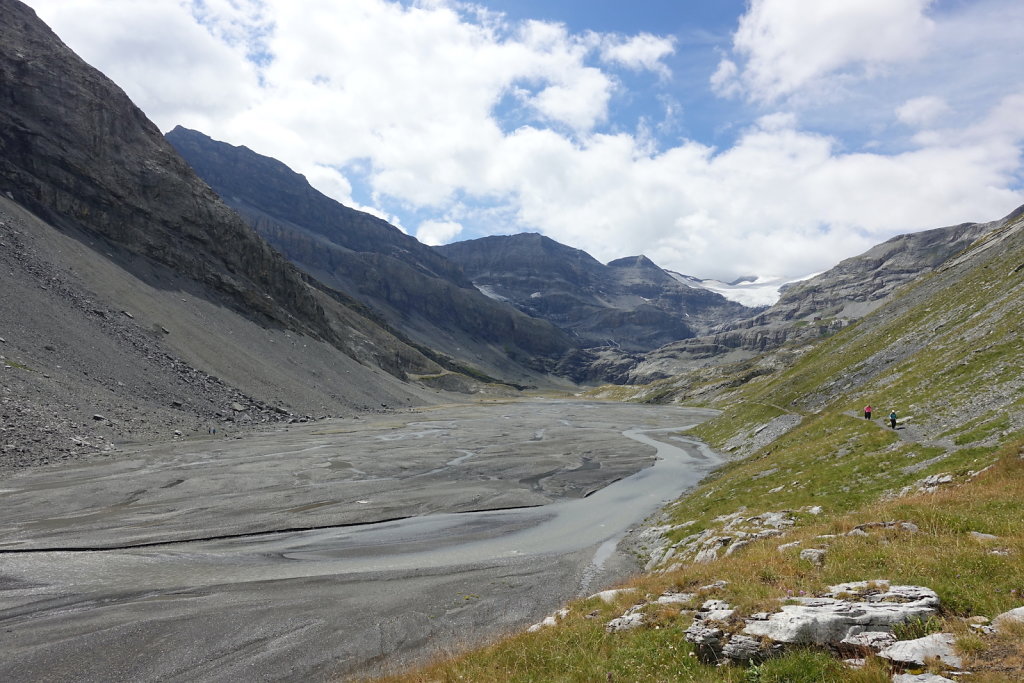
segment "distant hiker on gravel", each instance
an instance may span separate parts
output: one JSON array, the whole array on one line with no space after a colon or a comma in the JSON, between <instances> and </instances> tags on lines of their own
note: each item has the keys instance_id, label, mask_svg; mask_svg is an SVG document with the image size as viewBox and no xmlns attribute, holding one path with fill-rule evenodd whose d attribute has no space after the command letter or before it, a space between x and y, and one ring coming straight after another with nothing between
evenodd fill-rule
<instances>
[{"instance_id":1,"label":"distant hiker on gravel","mask_svg":"<svg viewBox=\"0 0 1024 683\"><path fill-rule=\"evenodd\" d=\"M865 419L871 419L872 409L871 405L867 405L864 409L864 415Z\"/></svg>"},{"instance_id":2,"label":"distant hiker on gravel","mask_svg":"<svg viewBox=\"0 0 1024 683\"><path fill-rule=\"evenodd\" d=\"M889 418L890 424L892 429L896 429L897 425L897 415L894 410L889 414Z\"/></svg>"}]
</instances>

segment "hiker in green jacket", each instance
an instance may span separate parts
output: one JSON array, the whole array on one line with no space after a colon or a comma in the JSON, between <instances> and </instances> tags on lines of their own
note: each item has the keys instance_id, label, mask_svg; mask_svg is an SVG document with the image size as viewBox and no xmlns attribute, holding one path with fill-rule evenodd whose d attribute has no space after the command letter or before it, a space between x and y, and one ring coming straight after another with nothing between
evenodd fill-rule
<instances>
[{"instance_id":1,"label":"hiker in green jacket","mask_svg":"<svg viewBox=\"0 0 1024 683\"><path fill-rule=\"evenodd\" d=\"M894 409L893 411L890 412L889 417L890 424L892 429L896 429L897 425L897 415Z\"/></svg>"}]
</instances>

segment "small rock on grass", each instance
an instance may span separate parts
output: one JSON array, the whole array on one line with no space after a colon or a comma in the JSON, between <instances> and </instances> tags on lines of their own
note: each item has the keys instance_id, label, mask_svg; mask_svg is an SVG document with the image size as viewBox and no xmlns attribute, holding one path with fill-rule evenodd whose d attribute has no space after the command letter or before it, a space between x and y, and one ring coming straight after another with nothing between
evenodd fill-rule
<instances>
[{"instance_id":1,"label":"small rock on grass","mask_svg":"<svg viewBox=\"0 0 1024 683\"><path fill-rule=\"evenodd\" d=\"M1003 613L994 618L992 624L996 631L1005 630L1009 625L1014 623L1019 624L1024 624L1024 607L1019 607Z\"/></svg>"},{"instance_id":2,"label":"small rock on grass","mask_svg":"<svg viewBox=\"0 0 1024 683\"><path fill-rule=\"evenodd\" d=\"M655 601L658 604L666 605L675 604L684 604L689 602L694 599L695 594L689 593L667 592L658 597Z\"/></svg>"},{"instance_id":3,"label":"small rock on grass","mask_svg":"<svg viewBox=\"0 0 1024 683\"><path fill-rule=\"evenodd\" d=\"M531 625L527 630L527 632L535 632L547 627L551 627L557 625L558 621L562 619L570 613L567 609L560 609L553 614L546 617L539 623Z\"/></svg>"},{"instance_id":4,"label":"small rock on grass","mask_svg":"<svg viewBox=\"0 0 1024 683\"><path fill-rule=\"evenodd\" d=\"M823 549L805 549L800 552L800 559L808 561L817 566L822 566L827 552Z\"/></svg>"},{"instance_id":5,"label":"small rock on grass","mask_svg":"<svg viewBox=\"0 0 1024 683\"><path fill-rule=\"evenodd\" d=\"M740 635L734 635L722 649L722 655L728 659L739 662L755 662L766 658L768 655L762 643L759 639L748 636Z\"/></svg>"},{"instance_id":6,"label":"small rock on grass","mask_svg":"<svg viewBox=\"0 0 1024 683\"><path fill-rule=\"evenodd\" d=\"M606 632L611 633L632 630L643 625L645 620L644 614L635 608L628 611L623 615L612 620L605 626Z\"/></svg>"},{"instance_id":7,"label":"small rock on grass","mask_svg":"<svg viewBox=\"0 0 1024 683\"><path fill-rule=\"evenodd\" d=\"M636 588L625 588L621 589L614 589L602 591L588 597L588 599L598 598L607 604L613 603L619 595L622 595L635 592Z\"/></svg>"}]
</instances>

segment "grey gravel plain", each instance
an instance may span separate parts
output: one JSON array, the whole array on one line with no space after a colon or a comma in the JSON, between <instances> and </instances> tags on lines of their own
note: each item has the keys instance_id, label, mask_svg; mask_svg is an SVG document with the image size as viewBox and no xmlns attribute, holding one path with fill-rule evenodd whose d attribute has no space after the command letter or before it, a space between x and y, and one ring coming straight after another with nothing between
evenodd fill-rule
<instances>
[{"instance_id":1,"label":"grey gravel plain","mask_svg":"<svg viewBox=\"0 0 1024 683\"><path fill-rule=\"evenodd\" d=\"M0 532L0 678L7 680L331 680L389 670L529 625L573 597L603 588L637 570L632 559L612 549L625 532L702 477L719 460L699 445L654 438L706 419L712 412L673 407L537 400L518 402L447 406L282 427L238 438L208 437L147 446L74 464L25 470L0 481L0 498L5 510Z\"/></svg>"}]
</instances>

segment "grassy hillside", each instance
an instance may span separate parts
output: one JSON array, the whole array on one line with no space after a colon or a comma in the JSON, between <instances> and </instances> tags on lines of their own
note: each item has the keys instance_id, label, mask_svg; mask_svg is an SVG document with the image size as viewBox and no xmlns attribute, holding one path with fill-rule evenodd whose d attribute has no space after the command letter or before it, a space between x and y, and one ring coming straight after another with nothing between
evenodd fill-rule
<instances>
[{"instance_id":1,"label":"grassy hillside","mask_svg":"<svg viewBox=\"0 0 1024 683\"><path fill-rule=\"evenodd\" d=\"M609 604L597 598L575 602L557 626L515 636L494 645L395 679L403 681L888 681L891 673L883 660L869 658L863 670L850 671L831 653L813 649L795 650L755 667L701 665L682 635L693 617L689 611L711 596L731 603L743 615L775 609L789 596L814 594L840 582L882 579L931 587L943 601L939 620L906 626L899 635L908 638L939 630L952 632L974 682L1024 679L1024 643L1019 632L986 635L971 628L967 619L993 616L1024 604L1024 394L1024 222L1018 216L931 275L910 284L890 303L834 337L727 368L707 369L642 388L608 390L615 398L714 405L723 409L721 416L693 430L694 435L735 456L728 465L664 511L661 541L648 545L650 571ZM723 581L684 605L647 605L644 627L628 632L606 633L605 624L645 597L670 590L691 591ZM821 564L799 557L802 549L824 550ZM892 409L900 416L895 431L882 418ZM875 407L875 420L865 420L860 410L868 403Z\"/></svg>"}]
</instances>

